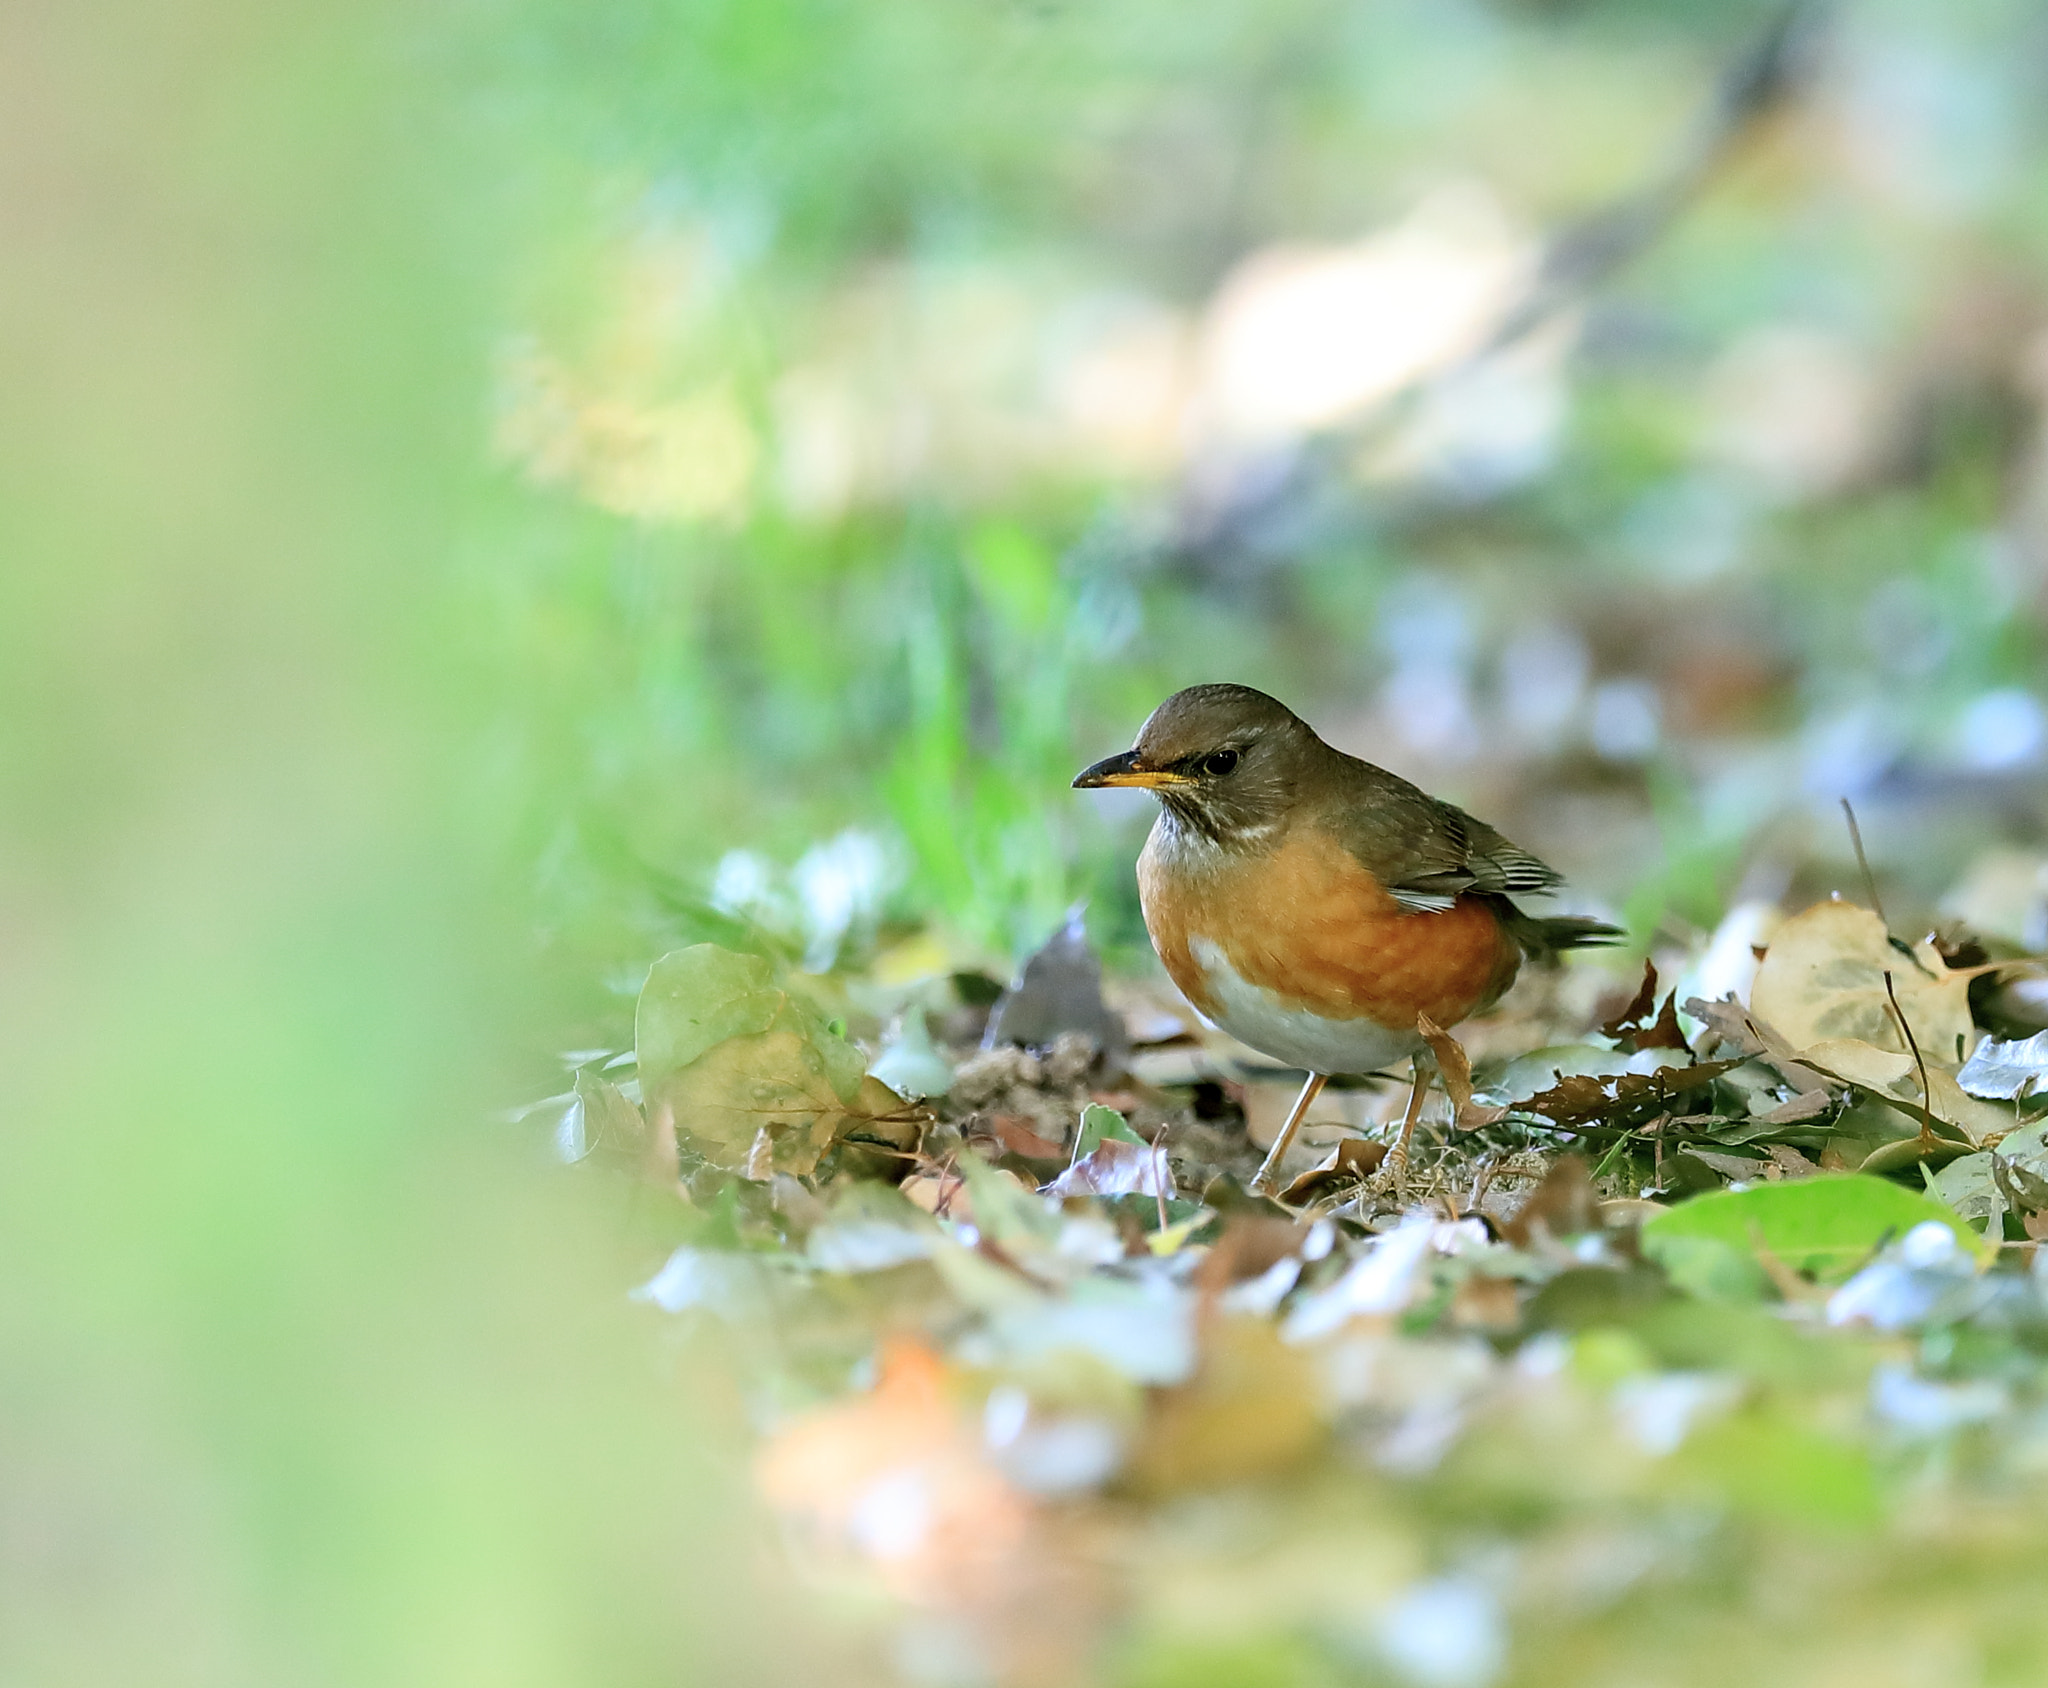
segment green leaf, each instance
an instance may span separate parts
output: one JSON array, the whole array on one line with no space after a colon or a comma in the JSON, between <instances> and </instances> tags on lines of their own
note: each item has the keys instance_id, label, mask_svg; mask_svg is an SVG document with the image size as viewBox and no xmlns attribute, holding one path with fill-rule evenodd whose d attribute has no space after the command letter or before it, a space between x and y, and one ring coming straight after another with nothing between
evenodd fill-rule
<instances>
[{"instance_id":1,"label":"green leaf","mask_svg":"<svg viewBox=\"0 0 2048 1688\"><path fill-rule=\"evenodd\" d=\"M1993 1155L1989 1152L1980 1152L1953 1159L1927 1177L1929 1192L1957 1213L1988 1231L2001 1221L2006 1204L1993 1175Z\"/></svg>"},{"instance_id":2,"label":"green leaf","mask_svg":"<svg viewBox=\"0 0 2048 1688\"><path fill-rule=\"evenodd\" d=\"M1117 1110L1098 1104L1092 1104L1083 1110L1073 1158L1077 1161L1092 1153L1107 1138L1148 1147L1144 1139L1133 1130Z\"/></svg>"},{"instance_id":3,"label":"green leaf","mask_svg":"<svg viewBox=\"0 0 2048 1688\"><path fill-rule=\"evenodd\" d=\"M1754 1255L1759 1244L1794 1270L1809 1271L1826 1283L1843 1280L1884 1242L1930 1220L1946 1225L1974 1252L1979 1240L1956 1212L1878 1177L1850 1173L1797 1180L1699 1196L1645 1222L1641 1233L1644 1250L1670 1270L1720 1278L1727 1268L1707 1264L1708 1258L1691 1244L1704 1240Z\"/></svg>"},{"instance_id":4,"label":"green leaf","mask_svg":"<svg viewBox=\"0 0 2048 1688\"><path fill-rule=\"evenodd\" d=\"M768 961L705 944L670 953L654 963L636 1012L636 1049L643 1096L650 1119L665 1105L678 1129L714 1163L762 1179L777 1171L808 1173L838 1136L861 1127L894 1140L907 1116L900 1098L866 1074L862 1052L837 1035L813 1004L776 984Z\"/></svg>"},{"instance_id":5,"label":"green leaf","mask_svg":"<svg viewBox=\"0 0 2048 1688\"><path fill-rule=\"evenodd\" d=\"M1692 1235L1665 1236L1651 1252L1676 1286L1703 1301L1748 1303L1763 1298L1768 1286L1764 1273L1750 1249L1715 1237Z\"/></svg>"},{"instance_id":6,"label":"green leaf","mask_svg":"<svg viewBox=\"0 0 2048 1688\"><path fill-rule=\"evenodd\" d=\"M1751 1409L1700 1429L1676 1455L1669 1481L1675 1491L1696 1487L1700 1493L1759 1518L1833 1530L1866 1531L1883 1518L1880 1493L1867 1455L1853 1443L1763 1409Z\"/></svg>"},{"instance_id":7,"label":"green leaf","mask_svg":"<svg viewBox=\"0 0 2048 1688\"><path fill-rule=\"evenodd\" d=\"M636 1008L635 1040L638 1069L649 1093L669 1074L684 1067L728 1038L766 1032L787 1001L787 994L773 987L773 966L764 958L732 952L709 943L664 954L651 968Z\"/></svg>"},{"instance_id":8,"label":"green leaf","mask_svg":"<svg viewBox=\"0 0 2048 1688\"><path fill-rule=\"evenodd\" d=\"M957 1168L967 1185L977 1229L1001 1245L1023 1242L1049 1243L1057 1238L1062 1222L1056 1210L1037 1194L1025 1188L972 1152L961 1155Z\"/></svg>"},{"instance_id":9,"label":"green leaf","mask_svg":"<svg viewBox=\"0 0 2048 1688\"><path fill-rule=\"evenodd\" d=\"M575 1141L573 1153L565 1153L565 1158L581 1159L604 1150L616 1154L637 1154L642 1148L644 1124L640 1111L617 1087L588 1070L578 1071L574 1087L575 1105L562 1127L564 1151L570 1148L568 1137L573 1129Z\"/></svg>"}]
</instances>

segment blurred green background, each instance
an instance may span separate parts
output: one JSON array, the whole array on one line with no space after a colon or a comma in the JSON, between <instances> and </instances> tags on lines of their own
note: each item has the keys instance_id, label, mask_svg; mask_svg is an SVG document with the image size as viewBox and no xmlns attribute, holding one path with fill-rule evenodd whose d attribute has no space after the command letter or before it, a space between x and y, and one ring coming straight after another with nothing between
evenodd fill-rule
<instances>
[{"instance_id":1,"label":"blurred green background","mask_svg":"<svg viewBox=\"0 0 2048 1688\"><path fill-rule=\"evenodd\" d=\"M516 806L559 972L628 986L653 951L734 918L821 967L916 928L1000 973L1085 895L1099 939L1143 964L1127 864L1146 811L1069 798L1065 782L1178 685L1227 676L1276 690L1339 742L1497 819L1647 939L1708 924L1742 890L1826 889L1849 863L1835 798L1857 799L1880 868L1915 915L1931 910L1986 836L2039 833L2043 574L2042 18L2024 5L1691 8L1642 4L885 5L791 4L624 7L493 31L492 135L524 166L494 348L500 497L468 556L508 695L492 766ZM1717 94L1789 16L1774 99L1717 117Z\"/></svg>"},{"instance_id":2,"label":"blurred green background","mask_svg":"<svg viewBox=\"0 0 2048 1688\"><path fill-rule=\"evenodd\" d=\"M647 960L701 935L776 946L813 969L942 961L1006 970L1078 899L1123 964L1144 965L1128 871L1144 811L1075 800L1065 783L1179 684L1230 677L1276 690L1338 741L1488 815L1646 938L1712 925L1732 898L1849 883L1834 800L1855 797L1900 925L1936 908L1986 843L2039 843L2048 562L2048 16L2019 0L1883 0L1801 15L1782 99L1713 134L1716 89L1778 14L1733 3L875 0L507 4L430 8L20 7L5 25L5 466L0 468L0 998L14 1146L0 1192L0 1656L19 1681L784 1681L803 1638L759 1618L716 1390L658 1376L617 1314L612 1227L513 1155L487 1120L557 1043L619 1044ZM1658 191L1631 262L1580 286L1559 236Z\"/></svg>"}]
</instances>

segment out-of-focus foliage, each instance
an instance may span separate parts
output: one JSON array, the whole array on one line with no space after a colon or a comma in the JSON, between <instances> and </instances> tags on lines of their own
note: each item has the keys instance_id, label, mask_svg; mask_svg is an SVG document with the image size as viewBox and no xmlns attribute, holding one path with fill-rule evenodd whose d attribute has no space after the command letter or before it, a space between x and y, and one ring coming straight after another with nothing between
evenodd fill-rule
<instances>
[{"instance_id":1,"label":"out-of-focus foliage","mask_svg":"<svg viewBox=\"0 0 2048 1688\"><path fill-rule=\"evenodd\" d=\"M1847 865L1831 799L1857 796L1879 867L1922 909L1963 869L1984 828L2037 827L2043 566L2040 18L2023 4L1803 8L1783 101L1744 125L1617 276L1573 292L1502 355L1463 365L1581 221L1683 177L1720 80L1771 22L1769 8L1458 5L991 6L889 3L526 9L484 31L493 132L504 137L526 237L498 328L497 449L528 487L473 558L519 684L502 767L534 804L526 833L570 968L628 973L669 940L729 936L704 899L824 965L906 922L934 922L947 952L1008 963L1084 892L1118 945L1137 936L1124 862L1136 811L1080 809L1060 794L1074 766L1126 741L1147 707L1179 683L1229 675L1281 692L1330 736L1502 820L1649 934ZM848 824L875 846L861 863L816 854Z\"/></svg>"},{"instance_id":2,"label":"out-of-focus foliage","mask_svg":"<svg viewBox=\"0 0 2048 1688\"><path fill-rule=\"evenodd\" d=\"M1657 1014L1654 971L1631 1010L1575 1050L1555 1048L1468 1075L1502 1105L1442 1111L1404 1189L1382 1142L1351 1135L1275 1209L1242 1193L1257 1150L1185 1113L1138 1128L1111 1106L1059 1104L1058 1061L998 1047L965 1061L886 1184L825 1163L801 1181L764 1159L733 1179L684 1131L687 1177L663 1165L634 1192L674 1211L684 1238L635 1293L700 1341L718 1332L763 1408L757 1488L788 1526L809 1588L840 1595L849 1670L873 1660L905 1682L1507 1685L1604 1681L2032 1681L2043 1631L2026 1593L2038 1542L2048 1287L2042 1123L1986 1102L1985 1143L1916 1187L1840 1167L1901 1075L1888 1067L1830 1086L1804 1063L1867 1068L1888 1053L1843 1031L1798 1049L1736 1002L1691 1005L1731 1058L1695 1062L1677 1020ZM638 1059L659 1069L676 1024L717 1028L742 1066L760 1039L729 1019L736 978L765 987L764 964L700 946L656 965ZM1545 1122L1517 1089L1516 1068L1651 1058L1702 1080L1650 1121L1625 1106ZM1871 912L1830 902L1787 922L1763 959L1753 1000L1799 1001L1785 982L1856 973ZM1586 1159L1502 1155L1496 1132L1607 1148L1598 1176L1640 1193L1602 1199ZM1985 1090L2024 1047L2001 1044L1968 1081ZM1143 1081L1111 1062L1103 1075L1151 1110ZM1025 1087L1049 1105L1020 1129Z\"/></svg>"},{"instance_id":3,"label":"out-of-focus foliage","mask_svg":"<svg viewBox=\"0 0 2048 1688\"><path fill-rule=\"evenodd\" d=\"M479 477L482 358L494 310L477 271L484 230L465 212L481 174L451 138L459 88L425 81L386 7L286 8L232 3L197 7L21 5L0 24L0 222L8 255L0 291L0 1065L8 1073L0 1202L0 1680L48 1685L418 1685L787 1681L804 1673L800 1614L767 1615L748 1570L752 1514L721 1448L730 1409L652 1369L620 1296L618 1230L488 1121L519 1031L552 1015L522 963L528 918L472 805L479 686L447 561Z\"/></svg>"},{"instance_id":4,"label":"out-of-focus foliage","mask_svg":"<svg viewBox=\"0 0 2048 1688\"><path fill-rule=\"evenodd\" d=\"M2048 532L2044 19L2021 0L1880 0L1807 17L1782 99L1696 153L1717 82L1771 23L1764 7L1509 0L1101 0L683 0L315 11L213 4L15 10L5 27L0 515L0 1026L14 1127L0 1207L0 1676L47 1683L1069 1680L1081 1651L1129 1683L1708 1679L2026 1681L2039 1658L2040 1276L2017 1259L2048 1227L2048 1166L2029 1093L2043 999L1979 961L2048 947L2040 658ZM1496 1237L1477 1218L1324 1229L1223 1211L1228 1185L1179 1181L1160 1136L1213 1172L1272 1106L1271 1074L1220 1080L1159 1003L1126 1015L1151 1064L1107 1115L1088 1048L956 1058L991 985L1085 898L1115 961L1143 965L1128 864L1145 811L1065 790L1175 685L1224 676L1268 686L1330 735L1499 821L1671 961L1697 1065L1646 1020L1597 1045L1585 972L1475 1046L1480 1179L1535 1185L1527 1142L1577 1138L1599 1163ZM1855 872L1831 805L1856 797L1896 935L1950 915L1971 944L1897 948L1903 1024L2001 1033L1992 1053L1895 1045L1863 944L1827 1000L1757 970L1780 916ZM703 940L805 973L810 1006L629 1075L630 1011L656 956ZM557 1147L654 1180L621 1206L539 1169L538 1134L494 1122L560 1027L576 1029ZM1593 1178L1635 1192L1813 1181L1834 1288L1815 1283L1775 1187L1735 1192L1636 1255L1640 1194L1592 1218ZM735 1455L744 1425L766 1451L753 1482L839 1577L858 1657L773 1550ZM978 1123L911 1149L841 1031ZM1578 288L1555 234L1616 206L1645 212L1633 262ZM1337 1148L1302 1192L1338 1206L1380 1174ZM653 1312L619 1305L642 1262L646 1300L697 1325L669 1368ZM1813 1011L1789 1032L1726 1000L1753 982ZM1916 1178L1985 1244L1910 1219ZM1479 357L1532 295L1541 321Z\"/></svg>"}]
</instances>

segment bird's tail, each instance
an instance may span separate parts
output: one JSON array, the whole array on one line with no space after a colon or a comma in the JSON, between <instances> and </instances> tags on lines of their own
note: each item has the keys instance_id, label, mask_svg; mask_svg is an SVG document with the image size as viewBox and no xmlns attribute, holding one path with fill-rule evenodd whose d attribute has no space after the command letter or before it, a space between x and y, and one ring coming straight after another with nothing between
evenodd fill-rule
<instances>
[{"instance_id":1,"label":"bird's tail","mask_svg":"<svg viewBox=\"0 0 2048 1688\"><path fill-rule=\"evenodd\" d=\"M1627 936L1622 929L1594 918L1581 916L1536 917L1513 908L1504 921L1507 932L1527 957L1542 962L1553 962L1562 952L1582 948L1611 946Z\"/></svg>"}]
</instances>

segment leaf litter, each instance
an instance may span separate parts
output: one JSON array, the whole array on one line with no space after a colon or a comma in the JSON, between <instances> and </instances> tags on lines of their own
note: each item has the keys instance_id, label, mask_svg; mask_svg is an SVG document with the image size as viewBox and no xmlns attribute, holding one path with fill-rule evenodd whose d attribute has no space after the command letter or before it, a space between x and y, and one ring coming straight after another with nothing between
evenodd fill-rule
<instances>
[{"instance_id":1,"label":"leaf litter","mask_svg":"<svg viewBox=\"0 0 2048 1688\"><path fill-rule=\"evenodd\" d=\"M1966 985L1933 945L1897 946L1871 912L1833 901L1780 925L1747 1001L1678 1001L1650 965L1628 1002L1532 1054L1469 1062L1463 1040L1425 1026L1439 1087L1403 1178L1390 1180L1386 1152L1405 1084L1358 1091L1335 1140L1302 1152L1280 1203L1245 1193L1257 1158L1238 1098L1263 1076L1175 1028L1184 1083L1144 1082L1094 1015L1102 992L1064 931L1045 1043L928 1051L954 1082L920 1106L872 1077L868 1054L765 960L698 945L656 963L638 1008L636 1089L578 1070L574 1157L666 1191L674 1238L637 1294L699 1342L714 1328L758 1405L759 1481L809 1579L867 1595L846 1610L885 1679L1007 1683L1241 1681L1220 1659L1281 1661L1258 1680L1428 1682L1428 1639L1448 1624L1478 1625L1497 1642L1460 1682L1553 1680L1595 1650L1663 1681L1810 1681L1802 1601L1858 1612L1869 1637L1896 1635L1927 1555L2010 1597L2012 1658L2039 1657L2048 1621L2001 1546L2048 1497L2048 1270L2032 1247L2048 1230L2048 1147L2020 1114L2041 1073L2040 1043L1980 1044ZM1938 1515L1910 1503L1933 1480L1951 1496ZM1661 1634L1681 1621L1696 1638L1681 1654Z\"/></svg>"}]
</instances>

